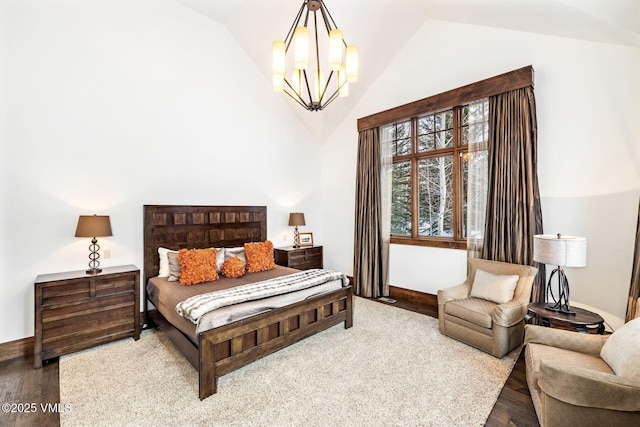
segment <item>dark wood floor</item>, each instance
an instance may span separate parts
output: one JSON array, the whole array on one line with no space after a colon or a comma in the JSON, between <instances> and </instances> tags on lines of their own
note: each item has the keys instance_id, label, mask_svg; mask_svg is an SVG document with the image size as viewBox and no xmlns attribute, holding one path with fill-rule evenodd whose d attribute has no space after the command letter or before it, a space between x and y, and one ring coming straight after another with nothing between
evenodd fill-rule
<instances>
[{"instance_id":1,"label":"dark wood floor","mask_svg":"<svg viewBox=\"0 0 640 427\"><path fill-rule=\"evenodd\" d=\"M55 404L60 402L59 385L59 368L57 358L46 364L41 369L35 370L33 356L0 362L0 399L3 406L0 415L0 426L60 426L59 413L55 411Z\"/></svg>"},{"instance_id":2,"label":"dark wood floor","mask_svg":"<svg viewBox=\"0 0 640 427\"><path fill-rule=\"evenodd\" d=\"M4 405L0 415L0 426L60 426L59 416L58 412L44 411L41 405L60 403L59 388L59 371L57 359L51 360L42 369L34 370L32 357L14 359L10 361L0 362L0 403L11 405L8 412ZM486 426L515 426L520 427L539 426L526 383L524 358L521 354L496 403L487 421ZM397 299L393 306L435 317L437 313L433 307L421 305L408 301Z\"/></svg>"}]
</instances>

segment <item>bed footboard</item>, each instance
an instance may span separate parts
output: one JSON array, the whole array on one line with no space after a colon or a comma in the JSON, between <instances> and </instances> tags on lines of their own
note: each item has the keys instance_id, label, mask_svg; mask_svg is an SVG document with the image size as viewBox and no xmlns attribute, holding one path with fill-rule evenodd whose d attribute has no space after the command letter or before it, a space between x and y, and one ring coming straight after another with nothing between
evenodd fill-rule
<instances>
[{"instance_id":1,"label":"bed footboard","mask_svg":"<svg viewBox=\"0 0 640 427\"><path fill-rule=\"evenodd\" d=\"M229 324L199 334L199 396L201 400L217 392L217 378L251 362L342 322L347 329L353 326L353 288L349 286L335 291Z\"/></svg>"}]
</instances>

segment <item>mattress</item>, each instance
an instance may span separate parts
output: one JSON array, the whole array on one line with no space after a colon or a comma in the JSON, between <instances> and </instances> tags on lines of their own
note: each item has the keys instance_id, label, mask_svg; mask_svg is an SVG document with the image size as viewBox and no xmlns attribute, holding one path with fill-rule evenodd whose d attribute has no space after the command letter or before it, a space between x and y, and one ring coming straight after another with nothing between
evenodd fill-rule
<instances>
[{"instance_id":1,"label":"mattress","mask_svg":"<svg viewBox=\"0 0 640 427\"><path fill-rule=\"evenodd\" d=\"M149 280L146 287L149 299L163 316L168 321L190 338L194 343L198 342L197 335L204 331L276 308L282 307L305 299L342 288L342 280L335 280L311 288L258 300L250 301L218 309L204 315L197 325L178 314L175 308L177 304L195 295L217 291L295 273L300 270L279 266L274 269L255 273L248 273L239 278L226 278L221 276L219 280L188 286L181 286L176 282L170 282L166 278L154 277Z\"/></svg>"}]
</instances>

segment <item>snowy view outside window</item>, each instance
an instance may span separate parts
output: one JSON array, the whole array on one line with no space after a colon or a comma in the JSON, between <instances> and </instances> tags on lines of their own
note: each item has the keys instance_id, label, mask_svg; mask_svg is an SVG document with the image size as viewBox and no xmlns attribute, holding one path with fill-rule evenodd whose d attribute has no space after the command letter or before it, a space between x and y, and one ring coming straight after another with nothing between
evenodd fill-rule
<instances>
[{"instance_id":1,"label":"snowy view outside window","mask_svg":"<svg viewBox=\"0 0 640 427\"><path fill-rule=\"evenodd\" d=\"M478 205L478 199L486 198L486 192L469 191L469 175L482 181L486 189L486 166L487 158L486 145L488 138L488 99L476 102L381 127L382 142L390 145L393 160L392 173L391 236L403 236L415 238L444 238L464 240L467 236L468 205L484 207L484 199ZM469 173L470 167L475 173ZM474 183L474 190L479 187Z\"/></svg>"}]
</instances>

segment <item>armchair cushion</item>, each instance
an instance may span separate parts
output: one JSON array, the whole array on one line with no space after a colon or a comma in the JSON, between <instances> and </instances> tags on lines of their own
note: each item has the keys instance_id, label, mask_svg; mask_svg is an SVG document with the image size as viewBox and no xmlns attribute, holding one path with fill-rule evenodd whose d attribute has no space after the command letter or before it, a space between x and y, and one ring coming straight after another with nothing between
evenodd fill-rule
<instances>
[{"instance_id":1,"label":"armchair cushion","mask_svg":"<svg viewBox=\"0 0 640 427\"><path fill-rule=\"evenodd\" d=\"M492 313L496 305L496 304L486 300L477 298L465 298L447 303L445 307L445 313L449 314L477 325L490 329L492 326Z\"/></svg>"},{"instance_id":2,"label":"armchair cushion","mask_svg":"<svg viewBox=\"0 0 640 427\"><path fill-rule=\"evenodd\" d=\"M622 327L615 331L605 343L602 348L600 355L607 363L617 375L640 380L640 343L640 317L626 323Z\"/></svg>"},{"instance_id":3,"label":"armchair cushion","mask_svg":"<svg viewBox=\"0 0 640 427\"><path fill-rule=\"evenodd\" d=\"M543 359L540 363L540 374L538 382L541 390L548 395L566 403L583 407L600 408L619 411L640 411L640 387L630 379L613 374L592 369L587 366L583 366L570 358L561 361Z\"/></svg>"},{"instance_id":4,"label":"armchair cushion","mask_svg":"<svg viewBox=\"0 0 640 427\"><path fill-rule=\"evenodd\" d=\"M514 296L514 292L519 276L517 275L505 275L493 274L478 268L475 274L475 276L471 290L471 297L484 299L499 304L507 303L512 300Z\"/></svg>"}]
</instances>

